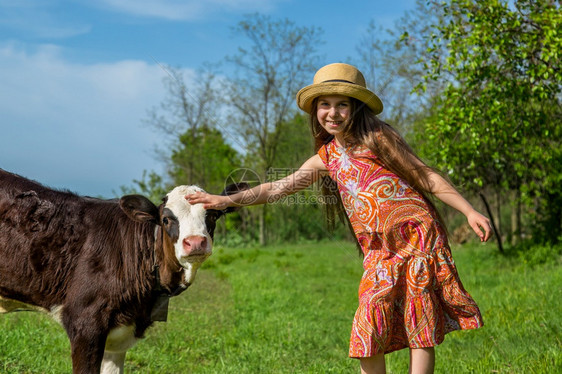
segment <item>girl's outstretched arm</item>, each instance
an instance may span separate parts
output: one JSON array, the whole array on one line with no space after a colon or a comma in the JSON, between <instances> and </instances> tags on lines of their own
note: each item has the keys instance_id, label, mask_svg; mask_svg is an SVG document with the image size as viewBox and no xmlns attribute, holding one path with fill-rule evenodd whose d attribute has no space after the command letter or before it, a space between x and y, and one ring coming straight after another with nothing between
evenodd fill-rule
<instances>
[{"instance_id":1,"label":"girl's outstretched arm","mask_svg":"<svg viewBox=\"0 0 562 374\"><path fill-rule=\"evenodd\" d=\"M482 241L486 241L490 238L492 230L489 219L474 209L470 203L449 183L441 176L430 168L418 157L411 151L410 155L412 164L427 171L429 180L431 193L445 203L464 214L467 218L469 224ZM404 141L396 131L395 136L398 141Z\"/></svg>"},{"instance_id":2,"label":"girl's outstretched arm","mask_svg":"<svg viewBox=\"0 0 562 374\"><path fill-rule=\"evenodd\" d=\"M283 197L297 192L306 188L316 181L322 172L326 171L325 165L317 154L310 158L294 173L286 177L276 181L264 183L247 190L229 196L215 195L199 192L193 194L185 195L188 202L192 204L203 203L205 209L213 209L222 210L228 207L239 206L255 205L274 202Z\"/></svg>"},{"instance_id":3,"label":"girl's outstretched arm","mask_svg":"<svg viewBox=\"0 0 562 374\"><path fill-rule=\"evenodd\" d=\"M430 172L430 179L432 183L432 193L443 202L454 208L464 214L467 218L469 224L482 241L487 241L491 234L491 228L489 219L474 209L470 203L452 186L445 179L435 172Z\"/></svg>"}]
</instances>

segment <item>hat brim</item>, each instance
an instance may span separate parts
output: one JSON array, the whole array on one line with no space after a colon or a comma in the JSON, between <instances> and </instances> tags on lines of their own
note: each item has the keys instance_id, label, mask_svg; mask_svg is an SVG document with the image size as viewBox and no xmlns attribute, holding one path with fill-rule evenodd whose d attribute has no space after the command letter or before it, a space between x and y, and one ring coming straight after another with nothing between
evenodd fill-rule
<instances>
[{"instance_id":1,"label":"hat brim","mask_svg":"<svg viewBox=\"0 0 562 374\"><path fill-rule=\"evenodd\" d=\"M299 108L308 113L310 113L313 100L319 96L332 95L339 95L352 97L364 103L376 114L382 113L383 105L378 96L369 90L361 86L352 83L340 82L322 82L324 83L315 84L302 88L297 94L297 104Z\"/></svg>"}]
</instances>

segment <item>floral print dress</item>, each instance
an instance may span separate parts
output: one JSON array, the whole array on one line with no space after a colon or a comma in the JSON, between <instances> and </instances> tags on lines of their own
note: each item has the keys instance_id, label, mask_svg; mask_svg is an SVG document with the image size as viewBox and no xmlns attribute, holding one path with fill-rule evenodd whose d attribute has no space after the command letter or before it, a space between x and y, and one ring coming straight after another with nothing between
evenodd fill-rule
<instances>
[{"instance_id":1,"label":"floral print dress","mask_svg":"<svg viewBox=\"0 0 562 374\"><path fill-rule=\"evenodd\" d=\"M462 285L454 264L444 229L438 221L435 212L425 199L405 182L383 166L368 148L361 146L348 149L339 146L333 141L321 147L318 153L329 171L331 178L337 182L344 206L364 255L363 265L364 273L359 286L359 305L353 321L349 353L350 357L368 357L408 347L413 348L431 347L441 343L446 333L456 330L477 328L484 325L477 305Z\"/></svg>"}]
</instances>

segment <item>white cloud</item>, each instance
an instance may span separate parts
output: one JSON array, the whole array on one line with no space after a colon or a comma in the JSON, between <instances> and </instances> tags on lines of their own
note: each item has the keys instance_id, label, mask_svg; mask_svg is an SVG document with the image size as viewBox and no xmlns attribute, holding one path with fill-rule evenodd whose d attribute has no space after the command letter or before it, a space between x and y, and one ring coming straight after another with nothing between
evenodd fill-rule
<instances>
[{"instance_id":1,"label":"white cloud","mask_svg":"<svg viewBox=\"0 0 562 374\"><path fill-rule=\"evenodd\" d=\"M0 44L0 81L2 85L0 92L0 112L2 116L0 123L0 167L29 177L58 188L67 188L86 194L111 196L112 191L118 192L121 185L130 185L133 179L140 179L143 170L153 170L160 166L152 155L152 149L160 139L152 130L142 126L142 120L146 118L146 111L161 102L165 94L162 79L166 73L159 65L133 60L125 60L112 63L84 64L73 63L65 60L61 48L51 45L43 45L31 50L17 43Z\"/></svg>"},{"instance_id":2,"label":"white cloud","mask_svg":"<svg viewBox=\"0 0 562 374\"><path fill-rule=\"evenodd\" d=\"M159 1L149 0L102 0L108 7L116 11L132 14L138 16L143 16L167 19L170 20L195 20L204 18L210 15L227 11L246 12L267 12L272 10L276 4L284 0L269 1L257 0L208 0L204 1L198 0L163 0Z\"/></svg>"}]
</instances>

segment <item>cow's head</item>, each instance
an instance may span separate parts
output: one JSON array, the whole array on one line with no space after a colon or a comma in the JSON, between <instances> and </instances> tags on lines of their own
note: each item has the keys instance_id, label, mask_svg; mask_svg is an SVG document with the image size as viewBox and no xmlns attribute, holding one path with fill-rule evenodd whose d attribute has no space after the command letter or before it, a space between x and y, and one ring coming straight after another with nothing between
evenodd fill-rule
<instances>
[{"instance_id":1,"label":"cow's head","mask_svg":"<svg viewBox=\"0 0 562 374\"><path fill-rule=\"evenodd\" d=\"M127 215L135 221L157 223L161 228L157 246L161 245L163 249L162 258L164 262L172 260L185 269L185 281L191 283L199 266L211 255L216 221L223 215L236 209L230 208L223 210L205 210L202 204L192 205L185 199L185 195L204 190L196 186L178 186L168 193L159 207L157 207L145 197L138 195L131 195L123 196L120 200L120 206ZM247 188L247 184L234 184L226 187L222 194L231 194Z\"/></svg>"}]
</instances>

